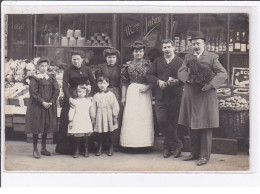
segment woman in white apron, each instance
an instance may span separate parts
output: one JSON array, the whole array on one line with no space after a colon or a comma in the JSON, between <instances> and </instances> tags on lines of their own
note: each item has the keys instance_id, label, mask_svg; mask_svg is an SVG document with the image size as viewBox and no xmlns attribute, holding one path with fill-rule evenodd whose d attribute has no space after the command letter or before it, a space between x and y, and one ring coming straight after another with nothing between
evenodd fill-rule
<instances>
[{"instance_id":1,"label":"woman in white apron","mask_svg":"<svg viewBox=\"0 0 260 194\"><path fill-rule=\"evenodd\" d=\"M153 146L154 140L154 127L153 122L152 99L151 86L147 82L145 76L150 66L150 62L144 59L143 58L145 45L140 41L136 41L131 47L133 54L134 60L130 61L123 65L121 72L122 94L122 104L125 106L124 111L121 131L120 140L120 144L122 147L135 148L140 148L149 147Z\"/></svg>"}]
</instances>

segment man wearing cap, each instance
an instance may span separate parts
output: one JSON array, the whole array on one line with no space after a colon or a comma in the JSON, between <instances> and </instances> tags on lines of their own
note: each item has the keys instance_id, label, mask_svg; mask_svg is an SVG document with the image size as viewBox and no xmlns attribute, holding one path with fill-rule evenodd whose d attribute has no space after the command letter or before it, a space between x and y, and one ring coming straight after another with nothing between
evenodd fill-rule
<instances>
[{"instance_id":1,"label":"man wearing cap","mask_svg":"<svg viewBox=\"0 0 260 194\"><path fill-rule=\"evenodd\" d=\"M177 73L183 62L183 60L174 53L175 49L173 41L168 39L162 41L162 50L165 56L161 56L156 59L155 60L146 75L147 81L152 84L155 88L155 110L158 123L163 133L164 138L165 136L163 147L163 157L167 158L173 153L175 158L180 157L182 147L183 147L182 143L178 137L177 132L178 122L178 118L180 107L182 92L182 84L177 77Z\"/></svg>"},{"instance_id":2,"label":"man wearing cap","mask_svg":"<svg viewBox=\"0 0 260 194\"><path fill-rule=\"evenodd\" d=\"M191 148L191 154L184 159L184 161L199 159L198 166L206 164L210 158L212 142L212 128L219 128L219 117L218 102L216 90L218 88L223 84L227 78L227 73L223 66L219 62L219 57L217 54L205 51L205 40L204 35L200 32L195 32L190 40L192 44L192 52L186 55L183 63L181 67L178 72L178 77L184 84L184 90L182 98L180 111L179 118L179 124L188 127L189 129ZM190 61L196 59L200 65L206 65L210 67L213 71L215 75L209 84L202 85L189 82L189 69L187 65Z\"/></svg>"}]
</instances>

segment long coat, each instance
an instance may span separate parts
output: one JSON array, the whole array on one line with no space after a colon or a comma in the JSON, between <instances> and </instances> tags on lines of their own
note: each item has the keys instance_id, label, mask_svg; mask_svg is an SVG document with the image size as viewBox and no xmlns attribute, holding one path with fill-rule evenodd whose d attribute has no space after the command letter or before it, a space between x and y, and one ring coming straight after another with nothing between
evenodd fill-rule
<instances>
[{"instance_id":1,"label":"long coat","mask_svg":"<svg viewBox=\"0 0 260 194\"><path fill-rule=\"evenodd\" d=\"M53 75L49 75L49 79L44 79L46 78L41 79L37 77L30 77L30 83L29 88L30 98L26 114L26 121L25 134L33 134L52 133L57 132L57 108L56 101L60 92L58 84L56 79ZM42 104L44 102L50 102L53 104L47 109L45 109Z\"/></svg>"},{"instance_id":2,"label":"long coat","mask_svg":"<svg viewBox=\"0 0 260 194\"><path fill-rule=\"evenodd\" d=\"M215 74L215 76L210 83L214 87L206 92L201 91L203 85L189 84L186 83L189 77L189 72L187 66L187 62L192 59L197 58L194 53L190 53L186 55L183 63L181 67L178 72L178 78L185 84L182 99L178 124L186 126L192 129L217 128L219 127L219 115L218 102L216 90L218 88L223 84L227 78L227 73L225 69L218 60L219 56L213 53L208 52L204 51L198 59L199 63L203 65L208 65L212 69Z\"/></svg>"}]
</instances>

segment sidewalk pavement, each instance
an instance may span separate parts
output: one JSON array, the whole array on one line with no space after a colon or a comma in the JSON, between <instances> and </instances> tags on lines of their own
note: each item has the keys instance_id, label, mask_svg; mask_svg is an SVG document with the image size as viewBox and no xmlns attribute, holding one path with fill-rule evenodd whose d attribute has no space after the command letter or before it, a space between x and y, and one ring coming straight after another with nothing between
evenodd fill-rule
<instances>
[{"instance_id":1,"label":"sidewalk pavement","mask_svg":"<svg viewBox=\"0 0 260 194\"><path fill-rule=\"evenodd\" d=\"M97 171L101 172L116 171L161 171L165 172L174 171L237 171L249 171L249 156L245 153L241 153L237 155L232 155L212 154L209 163L203 166L197 166L195 161L183 161L183 157L190 154L187 152L183 152L181 158L175 158L172 156L168 158L163 158L161 151L154 151L150 153L129 153L115 152L111 158L104 153L98 157L91 153L89 157L84 159L83 155L76 159L69 155L60 155L55 153L55 144L48 144L47 149L53 153L53 156L43 156L39 159L34 159L32 155L32 144L21 141L6 141L5 148L6 151L5 156L5 170L8 171L86 171Z\"/></svg>"}]
</instances>

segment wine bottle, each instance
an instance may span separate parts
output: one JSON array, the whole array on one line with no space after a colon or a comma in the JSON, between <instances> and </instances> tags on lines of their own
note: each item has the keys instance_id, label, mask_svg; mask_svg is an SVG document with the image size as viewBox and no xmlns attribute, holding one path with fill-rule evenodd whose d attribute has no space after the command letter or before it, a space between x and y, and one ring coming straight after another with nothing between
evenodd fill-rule
<instances>
[{"instance_id":1,"label":"wine bottle","mask_svg":"<svg viewBox=\"0 0 260 194\"><path fill-rule=\"evenodd\" d=\"M226 42L226 40L225 37L222 45L222 51L225 52L227 51Z\"/></svg>"},{"instance_id":2,"label":"wine bottle","mask_svg":"<svg viewBox=\"0 0 260 194\"><path fill-rule=\"evenodd\" d=\"M49 35L49 45L53 45L54 43L54 33L53 35L52 30L50 30Z\"/></svg>"},{"instance_id":3,"label":"wine bottle","mask_svg":"<svg viewBox=\"0 0 260 194\"><path fill-rule=\"evenodd\" d=\"M242 33L241 46L241 52L246 52L247 48L246 39L245 34L247 33L243 32Z\"/></svg>"},{"instance_id":4,"label":"wine bottle","mask_svg":"<svg viewBox=\"0 0 260 194\"><path fill-rule=\"evenodd\" d=\"M234 46L232 37L231 36L229 43L229 51L232 52L234 51Z\"/></svg>"},{"instance_id":5,"label":"wine bottle","mask_svg":"<svg viewBox=\"0 0 260 194\"><path fill-rule=\"evenodd\" d=\"M48 45L49 43L49 34L47 30L45 30L44 37L44 45Z\"/></svg>"},{"instance_id":6,"label":"wine bottle","mask_svg":"<svg viewBox=\"0 0 260 194\"><path fill-rule=\"evenodd\" d=\"M240 52L241 50L241 44L240 39L239 32L237 32L236 39L234 43L234 51Z\"/></svg>"},{"instance_id":7,"label":"wine bottle","mask_svg":"<svg viewBox=\"0 0 260 194\"><path fill-rule=\"evenodd\" d=\"M213 38L211 46L211 51L214 52L215 52L215 47L214 38Z\"/></svg>"},{"instance_id":8,"label":"wine bottle","mask_svg":"<svg viewBox=\"0 0 260 194\"><path fill-rule=\"evenodd\" d=\"M222 39L220 39L219 46L219 52L223 52L223 44Z\"/></svg>"},{"instance_id":9,"label":"wine bottle","mask_svg":"<svg viewBox=\"0 0 260 194\"><path fill-rule=\"evenodd\" d=\"M54 35L54 45L59 45L60 43L59 38L60 40L60 37L59 32L57 27L56 29L56 33Z\"/></svg>"},{"instance_id":10,"label":"wine bottle","mask_svg":"<svg viewBox=\"0 0 260 194\"><path fill-rule=\"evenodd\" d=\"M41 31L40 34L40 40L39 44L42 45L44 44L44 31Z\"/></svg>"},{"instance_id":11,"label":"wine bottle","mask_svg":"<svg viewBox=\"0 0 260 194\"><path fill-rule=\"evenodd\" d=\"M210 37L208 40L207 47L207 51L211 51L211 46Z\"/></svg>"},{"instance_id":12,"label":"wine bottle","mask_svg":"<svg viewBox=\"0 0 260 194\"><path fill-rule=\"evenodd\" d=\"M215 48L215 52L219 52L219 45L218 38L216 38Z\"/></svg>"}]
</instances>

